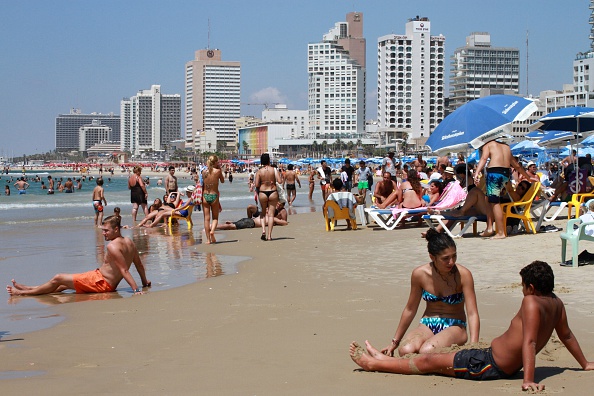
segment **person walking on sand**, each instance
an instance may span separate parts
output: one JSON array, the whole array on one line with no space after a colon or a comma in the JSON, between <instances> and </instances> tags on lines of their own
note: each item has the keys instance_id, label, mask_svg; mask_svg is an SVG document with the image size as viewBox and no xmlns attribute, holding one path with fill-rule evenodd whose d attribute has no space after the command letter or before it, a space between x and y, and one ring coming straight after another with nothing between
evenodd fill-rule
<instances>
[{"instance_id":1,"label":"person walking on sand","mask_svg":"<svg viewBox=\"0 0 594 396\"><path fill-rule=\"evenodd\" d=\"M349 348L351 359L366 371L376 371L403 374L427 374L432 373L447 376L480 381L510 378L523 369L523 377L522 390L541 391L545 389L545 385L534 382L536 356L546 345L555 329L559 339L584 370L594 370L594 363L586 359L576 338L569 327L564 303L553 293L554 285L554 275L550 265L541 261L534 261L520 271L522 282L522 292L524 296L519 310L511 321L509 328L500 336L492 340L490 348L482 349L463 349L456 352L419 354L409 358L393 358L383 354L366 341L366 350L353 341Z\"/></svg>"},{"instance_id":2,"label":"person walking on sand","mask_svg":"<svg viewBox=\"0 0 594 396\"><path fill-rule=\"evenodd\" d=\"M292 204L296 198L296 182L301 189L301 183L297 174L294 169L293 164L289 164L287 168L287 173L286 171L284 180L285 184L285 189L287 193L287 201L290 207Z\"/></svg>"},{"instance_id":3,"label":"person walking on sand","mask_svg":"<svg viewBox=\"0 0 594 396\"><path fill-rule=\"evenodd\" d=\"M488 202L487 223L487 230L492 229L493 219L495 222L497 232L483 232L481 236L486 237L490 236L494 239L501 239L505 238L505 228L503 212L501 205L501 193L506 184L510 179L510 166L515 169L529 181L530 177L524 169L516 160L512 155L510 148L507 144L493 140L485 144L479 149L481 154L480 159L474 174L474 181L478 186L481 171L486 168L486 194ZM485 168L488 159L489 161L489 167Z\"/></svg>"},{"instance_id":4,"label":"person walking on sand","mask_svg":"<svg viewBox=\"0 0 594 396\"><path fill-rule=\"evenodd\" d=\"M255 183L256 189L261 207L260 220L261 218L262 232L261 239L265 241L270 241L273 227L274 225L274 213L279 197L277 190L277 183L282 182L278 172L270 163L270 157L268 153L263 153L261 156L261 167L256 174ZM268 218L265 222L264 217Z\"/></svg>"},{"instance_id":5,"label":"person walking on sand","mask_svg":"<svg viewBox=\"0 0 594 396\"><path fill-rule=\"evenodd\" d=\"M147 201L148 197L148 193L144 182L141 177L142 167L137 165L133 169L133 174L129 176L128 183L128 187L131 193L131 203L133 204L132 215L133 222L136 222L138 209L140 205L141 206L146 217L148 214Z\"/></svg>"},{"instance_id":6,"label":"person walking on sand","mask_svg":"<svg viewBox=\"0 0 594 396\"><path fill-rule=\"evenodd\" d=\"M144 294L137 284L129 270L133 263L141 279L142 287L151 287L151 282L147 279L144 266L134 243L131 239L123 237L120 233L121 227L121 217L116 215L105 218L101 228L105 240L109 241L103 264L98 269L80 274L57 274L50 281L38 286L28 286L18 283L13 278L12 285L5 288L11 296L24 296L48 294L60 292L71 289L79 293L102 293L115 291L121 280L125 279L135 294Z\"/></svg>"},{"instance_id":7,"label":"person walking on sand","mask_svg":"<svg viewBox=\"0 0 594 396\"><path fill-rule=\"evenodd\" d=\"M107 206L107 202L104 195L103 180L102 176L96 179L96 186L93 191L92 196L94 212L95 212L94 223L96 227L101 227L103 220L103 214L104 206Z\"/></svg>"},{"instance_id":8,"label":"person walking on sand","mask_svg":"<svg viewBox=\"0 0 594 396\"><path fill-rule=\"evenodd\" d=\"M216 243L215 235L215 231L217 227L220 208L220 204L219 200L220 196L219 189L219 183L224 183L225 180L223 171L221 170L218 157L215 155L211 155L207 161L207 168L202 171L203 188L202 191L202 199L204 219L204 226L206 238L206 244Z\"/></svg>"}]
</instances>

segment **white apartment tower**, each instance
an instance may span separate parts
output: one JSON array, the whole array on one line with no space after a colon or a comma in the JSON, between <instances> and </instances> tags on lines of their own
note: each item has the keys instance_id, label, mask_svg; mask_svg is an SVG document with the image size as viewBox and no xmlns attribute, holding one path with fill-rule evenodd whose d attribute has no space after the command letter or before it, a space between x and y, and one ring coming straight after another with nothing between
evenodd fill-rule
<instances>
[{"instance_id":1,"label":"white apartment tower","mask_svg":"<svg viewBox=\"0 0 594 396\"><path fill-rule=\"evenodd\" d=\"M481 97L481 89L487 89L492 93L519 94L520 68L520 56L518 48L500 47L492 47L490 34L485 32L475 32L466 38L466 46L456 49L451 58L450 107L452 111L470 101Z\"/></svg>"},{"instance_id":2,"label":"white apartment tower","mask_svg":"<svg viewBox=\"0 0 594 396\"><path fill-rule=\"evenodd\" d=\"M352 137L365 131L365 62L366 42L363 36L363 14L359 12L352 12L346 15L346 22L339 22L324 36L321 42L308 44L308 97L309 137L314 139L325 138Z\"/></svg>"},{"instance_id":3,"label":"white apartment tower","mask_svg":"<svg viewBox=\"0 0 594 396\"><path fill-rule=\"evenodd\" d=\"M409 139L425 140L445 116L444 97L445 74L444 69L445 39L443 35L431 36L429 18L418 16L407 21L404 35L391 34L378 38L378 125L383 130L408 134Z\"/></svg>"},{"instance_id":4,"label":"white apartment tower","mask_svg":"<svg viewBox=\"0 0 594 396\"><path fill-rule=\"evenodd\" d=\"M121 102L121 121L120 125L121 135L121 150L130 152L136 156L143 151L157 151L164 150L171 141L179 139L181 135L181 98L180 94L162 95L160 85L152 85L150 90L140 90L136 96L129 98L124 98Z\"/></svg>"},{"instance_id":5,"label":"white apartment tower","mask_svg":"<svg viewBox=\"0 0 594 396\"><path fill-rule=\"evenodd\" d=\"M308 114L308 110L291 110L284 104L275 104L274 108L267 108L262 111L262 123L287 122L295 125L291 129L291 133L290 138L294 139L305 138L309 131Z\"/></svg>"},{"instance_id":6,"label":"white apartment tower","mask_svg":"<svg viewBox=\"0 0 594 396\"><path fill-rule=\"evenodd\" d=\"M205 131L216 131L217 141L224 141L229 145L235 145L237 139L235 125L235 120L240 117L241 69L240 62L234 61L221 61L222 54L220 49L203 49L195 52L195 59L186 63L185 70L186 105L185 112L185 128L186 140L194 142L195 148L199 143L196 139ZM187 139L190 135L194 139Z\"/></svg>"}]
</instances>

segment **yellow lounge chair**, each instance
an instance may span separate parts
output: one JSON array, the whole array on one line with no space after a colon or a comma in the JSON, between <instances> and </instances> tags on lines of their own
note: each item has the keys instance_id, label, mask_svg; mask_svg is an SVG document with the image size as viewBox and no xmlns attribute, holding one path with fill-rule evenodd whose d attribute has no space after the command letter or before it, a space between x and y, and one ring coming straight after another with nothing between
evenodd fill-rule
<instances>
[{"instance_id":1,"label":"yellow lounge chair","mask_svg":"<svg viewBox=\"0 0 594 396\"><path fill-rule=\"evenodd\" d=\"M540 191L541 182L534 182L524 195L520 201L501 204L504 215L504 226L507 222L507 218L517 218L523 221L526 232L532 232L534 235L537 231L535 226L534 226L530 212L531 206L535 197ZM507 236L507 227L504 227L504 232ZM511 210L515 207L515 211Z\"/></svg>"},{"instance_id":2,"label":"yellow lounge chair","mask_svg":"<svg viewBox=\"0 0 594 396\"><path fill-rule=\"evenodd\" d=\"M184 217L173 212L171 216L170 215L168 221L168 225L171 229L173 219L184 220L186 221L188 230L192 229L193 225L193 223L191 217L193 210L194 206L192 205L187 208L188 212L188 215Z\"/></svg>"}]
</instances>

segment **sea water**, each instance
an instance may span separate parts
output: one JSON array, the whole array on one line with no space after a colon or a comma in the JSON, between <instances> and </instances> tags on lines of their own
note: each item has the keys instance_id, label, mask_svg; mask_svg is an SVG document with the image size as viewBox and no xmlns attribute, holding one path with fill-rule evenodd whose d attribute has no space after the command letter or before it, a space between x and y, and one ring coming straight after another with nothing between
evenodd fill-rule
<instances>
[{"instance_id":1,"label":"sea water","mask_svg":"<svg viewBox=\"0 0 594 396\"><path fill-rule=\"evenodd\" d=\"M41 182L30 181L26 194L19 195L14 184L18 175L1 176L0 183L2 193L6 184L10 184L12 195L0 197L0 286L9 285L12 279L28 285L35 285L45 282L57 273L77 273L89 271L101 265L106 243L100 230L94 226L94 210L92 204L92 191L96 184L95 180L82 181L82 190L75 189L75 193L62 193L57 191L52 195L41 189ZM200 251L199 246L202 242L203 217L201 212L193 211L194 228L188 231L184 223L170 231L165 227L149 229L123 229L122 234L135 242L147 271L147 276L152 282L151 292L156 292L206 279L210 277L236 273L238 263L248 258L240 256L224 256ZM63 319L51 311L51 306L57 304L107 298L119 298L132 296L132 289L122 280L116 293L81 295L66 293L46 296L9 298L7 292L0 301L0 338L51 326ZM248 190L247 177L235 177L233 183L226 182L220 185L222 211L219 217L220 221L235 221L246 216L246 207L254 202L254 193ZM122 225L132 226L130 195L127 185L128 174L103 174L105 195L108 203L104 208L104 216L112 215L114 206L121 207ZM320 210L322 200L318 185L314 195L314 201L309 201L307 196L308 180L303 180L293 207L289 209L289 215ZM47 175L51 175L55 181L80 178L78 174L56 171L37 173L33 171L26 174L30 179L38 174L48 186ZM165 188L157 185L158 176L152 176L147 187L149 205L156 198L162 198ZM177 174L180 188L193 184L189 174ZM138 283L138 275L132 270L133 275ZM144 217L139 212L138 221ZM221 234L217 240L225 240Z\"/></svg>"}]
</instances>

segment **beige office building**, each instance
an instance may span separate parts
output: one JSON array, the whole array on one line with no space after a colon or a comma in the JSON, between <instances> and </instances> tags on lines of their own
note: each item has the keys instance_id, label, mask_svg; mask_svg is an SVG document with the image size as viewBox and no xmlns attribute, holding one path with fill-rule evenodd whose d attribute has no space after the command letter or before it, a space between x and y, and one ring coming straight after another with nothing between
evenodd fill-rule
<instances>
[{"instance_id":1,"label":"beige office building","mask_svg":"<svg viewBox=\"0 0 594 396\"><path fill-rule=\"evenodd\" d=\"M186 103L185 112L185 131L186 137L191 136L187 141L193 141L196 148L200 145L199 138L205 134L201 132L215 130L217 141L225 141L228 147L234 147L237 140L235 124L235 120L240 117L241 72L240 61L223 61L221 49L203 49L195 52L195 59L186 63L185 70Z\"/></svg>"}]
</instances>

